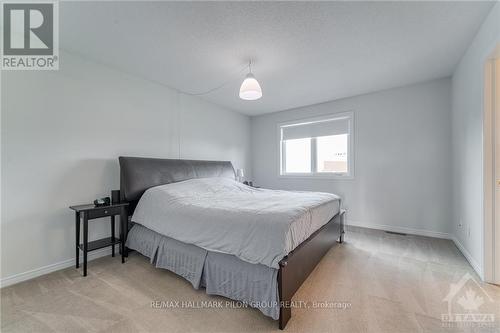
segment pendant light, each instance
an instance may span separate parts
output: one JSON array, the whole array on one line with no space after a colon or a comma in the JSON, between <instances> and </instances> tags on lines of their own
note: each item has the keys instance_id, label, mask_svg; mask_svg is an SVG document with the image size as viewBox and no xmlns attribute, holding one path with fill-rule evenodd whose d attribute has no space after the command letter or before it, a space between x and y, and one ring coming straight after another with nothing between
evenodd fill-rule
<instances>
[{"instance_id":1,"label":"pendant light","mask_svg":"<svg viewBox=\"0 0 500 333\"><path fill-rule=\"evenodd\" d=\"M262 98L262 90L258 82L252 73L251 68L251 60L249 63L249 72L246 76L240 87L239 97L244 100L256 100Z\"/></svg>"}]
</instances>

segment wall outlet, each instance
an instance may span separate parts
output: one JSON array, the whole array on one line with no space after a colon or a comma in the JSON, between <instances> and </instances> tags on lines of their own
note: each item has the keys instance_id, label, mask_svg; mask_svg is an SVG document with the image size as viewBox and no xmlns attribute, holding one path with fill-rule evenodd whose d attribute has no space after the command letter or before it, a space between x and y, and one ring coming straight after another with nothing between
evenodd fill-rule
<instances>
[{"instance_id":1,"label":"wall outlet","mask_svg":"<svg viewBox=\"0 0 500 333\"><path fill-rule=\"evenodd\" d=\"M466 222L462 224L462 228L461 233L463 236L464 237L468 236L467 235L468 228L469 228L467 223Z\"/></svg>"}]
</instances>

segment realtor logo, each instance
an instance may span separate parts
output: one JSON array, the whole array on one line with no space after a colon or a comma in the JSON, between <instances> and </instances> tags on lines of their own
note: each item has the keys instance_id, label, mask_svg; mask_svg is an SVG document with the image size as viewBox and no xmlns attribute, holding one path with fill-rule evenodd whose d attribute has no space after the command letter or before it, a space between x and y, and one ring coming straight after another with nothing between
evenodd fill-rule
<instances>
[{"instance_id":1,"label":"realtor logo","mask_svg":"<svg viewBox=\"0 0 500 333\"><path fill-rule=\"evenodd\" d=\"M3 31L1 69L6 70L58 70L58 2L43 2L30 3L20 2L3 2L1 15Z\"/></svg>"}]
</instances>

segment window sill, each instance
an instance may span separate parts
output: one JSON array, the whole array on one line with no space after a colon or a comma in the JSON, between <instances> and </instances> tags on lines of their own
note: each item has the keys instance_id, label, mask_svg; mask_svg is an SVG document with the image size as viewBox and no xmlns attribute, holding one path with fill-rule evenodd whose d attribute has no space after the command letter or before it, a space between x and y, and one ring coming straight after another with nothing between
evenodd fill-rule
<instances>
[{"instance_id":1,"label":"window sill","mask_svg":"<svg viewBox=\"0 0 500 333\"><path fill-rule=\"evenodd\" d=\"M329 174L320 174L316 173L314 174L280 174L279 173L278 178L302 179L320 179L339 180L354 180L354 176L352 175Z\"/></svg>"}]
</instances>

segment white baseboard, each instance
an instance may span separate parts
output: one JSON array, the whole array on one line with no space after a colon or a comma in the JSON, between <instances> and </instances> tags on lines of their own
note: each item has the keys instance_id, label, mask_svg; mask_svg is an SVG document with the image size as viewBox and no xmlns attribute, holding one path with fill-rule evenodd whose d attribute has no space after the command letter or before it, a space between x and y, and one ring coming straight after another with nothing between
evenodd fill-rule
<instances>
[{"instance_id":1,"label":"white baseboard","mask_svg":"<svg viewBox=\"0 0 500 333\"><path fill-rule=\"evenodd\" d=\"M28 271L10 276L0 279L0 288L2 288L43 275L56 271L70 267L75 265L75 258L71 258L57 263L52 264ZM88 262L93 260L104 256L111 255L111 248L105 248L99 250L93 251L88 253ZM80 267L82 267L83 258L81 255L80 260Z\"/></svg>"},{"instance_id":2,"label":"white baseboard","mask_svg":"<svg viewBox=\"0 0 500 333\"><path fill-rule=\"evenodd\" d=\"M396 232L444 239L449 239L453 241L457 247L462 253L472 267L480 277L482 280L484 277L482 267L469 253L456 237L448 233L413 228L384 225L361 223L357 221L346 220L346 225L371 229ZM73 266L75 262L75 258L71 258L60 262L10 276L0 279L0 288L2 288L24 281L43 275L59 270ZM112 254L110 247L96 251L90 252L88 256L88 261ZM82 256L79 261L82 262Z\"/></svg>"},{"instance_id":3,"label":"white baseboard","mask_svg":"<svg viewBox=\"0 0 500 333\"><path fill-rule=\"evenodd\" d=\"M362 223L364 222L354 221L347 219L346 221L346 225L379 230L394 232L423 236L438 238L445 239L452 239L452 235L448 233L441 232L415 228L403 227L385 225Z\"/></svg>"},{"instance_id":4,"label":"white baseboard","mask_svg":"<svg viewBox=\"0 0 500 333\"><path fill-rule=\"evenodd\" d=\"M482 266L477 262L459 240L459 239L454 236L452 236L452 240L457 247L462 253L469 263L479 276L483 281L484 279L484 274Z\"/></svg>"}]
</instances>

